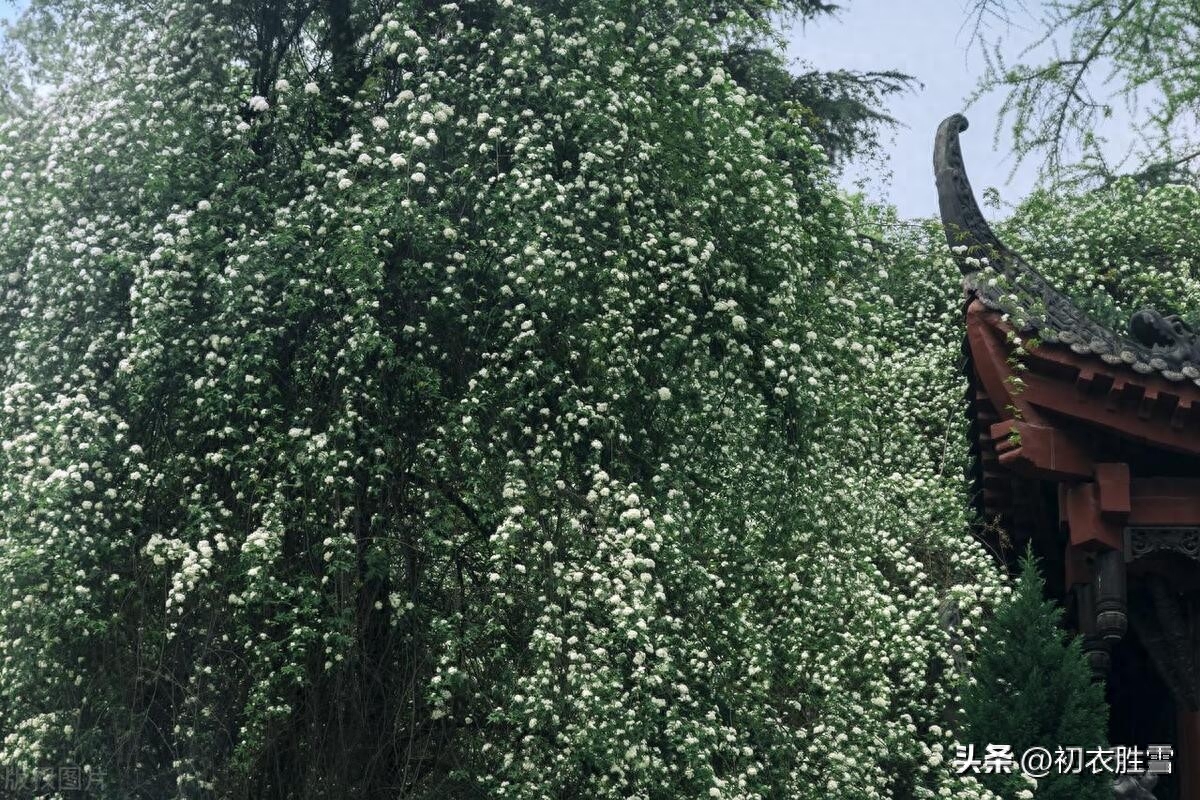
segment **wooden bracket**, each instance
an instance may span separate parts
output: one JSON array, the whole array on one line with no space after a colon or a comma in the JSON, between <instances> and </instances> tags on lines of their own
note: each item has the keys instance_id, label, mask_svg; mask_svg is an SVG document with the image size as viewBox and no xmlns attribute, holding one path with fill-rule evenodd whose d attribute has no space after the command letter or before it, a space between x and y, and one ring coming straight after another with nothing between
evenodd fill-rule
<instances>
[{"instance_id":1,"label":"wooden bracket","mask_svg":"<svg viewBox=\"0 0 1200 800\"><path fill-rule=\"evenodd\" d=\"M1060 516L1068 528L1070 545L1091 549L1109 549L1124 553L1124 527L1122 522L1103 515L1098 484L1093 482L1059 485L1059 502Z\"/></svg>"},{"instance_id":2,"label":"wooden bracket","mask_svg":"<svg viewBox=\"0 0 1200 800\"><path fill-rule=\"evenodd\" d=\"M1131 478L1129 466L1124 463L1097 463L1095 467L1096 484L1098 488L1100 509L1104 517L1121 523L1131 512Z\"/></svg>"},{"instance_id":3,"label":"wooden bracket","mask_svg":"<svg viewBox=\"0 0 1200 800\"><path fill-rule=\"evenodd\" d=\"M990 432L1001 465L1023 476L1052 481L1089 479L1093 477L1094 468L1089 456L1063 432L1053 427L1015 420L1005 420L991 426Z\"/></svg>"}]
</instances>

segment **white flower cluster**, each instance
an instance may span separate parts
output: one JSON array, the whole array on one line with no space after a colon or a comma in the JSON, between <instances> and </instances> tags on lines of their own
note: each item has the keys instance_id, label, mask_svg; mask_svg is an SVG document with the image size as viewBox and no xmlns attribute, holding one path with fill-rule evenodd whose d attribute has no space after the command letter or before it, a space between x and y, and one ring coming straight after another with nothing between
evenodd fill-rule
<instances>
[{"instance_id":1,"label":"white flower cluster","mask_svg":"<svg viewBox=\"0 0 1200 800\"><path fill-rule=\"evenodd\" d=\"M900 240L903 257L866 251L846 232L877 212L845 208L798 118L770 113L715 64L732 29L711 22L707 3L666 0L660 13L632 17L625 2L551 6L507 0L358 9L352 38L335 36L325 13L285 20L297 36L261 51L235 4L158 0L117 11L89 2L79 20L49 13L70 79L0 121L0 637L0 763L99 763L111 784L165 796L246 795L285 764L293 781L339 796L386 796L410 752L465 794L495 797L982 798L939 759L952 733L933 729L953 700L957 654L972 650L941 629L934 609L949 596L971 613L998 600L997 577L966 529L952 281L941 273L945 252ZM81 707L95 723L87 738L62 734Z\"/></svg>"}]
</instances>

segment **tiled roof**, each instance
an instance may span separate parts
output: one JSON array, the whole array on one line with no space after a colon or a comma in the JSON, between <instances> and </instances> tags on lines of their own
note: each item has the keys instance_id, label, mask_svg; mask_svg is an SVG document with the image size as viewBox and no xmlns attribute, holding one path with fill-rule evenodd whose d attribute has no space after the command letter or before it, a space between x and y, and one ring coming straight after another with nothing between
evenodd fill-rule
<instances>
[{"instance_id":1,"label":"tiled roof","mask_svg":"<svg viewBox=\"0 0 1200 800\"><path fill-rule=\"evenodd\" d=\"M1005 314L1025 331L1033 331L1042 342L1067 347L1078 354L1094 356L1113 366L1123 364L1142 374L1157 374L1171 381L1191 381L1200 387L1200 338L1176 315L1164 315L1150 308L1139 310L1130 321L1128 333L1115 331L1092 318L1065 294L1050 284L1040 273L998 239L982 215L966 174L958 135L969 126L965 117L958 113L941 122L935 139L934 168L941 214L948 241L963 274L965 288L987 306Z\"/></svg>"}]
</instances>

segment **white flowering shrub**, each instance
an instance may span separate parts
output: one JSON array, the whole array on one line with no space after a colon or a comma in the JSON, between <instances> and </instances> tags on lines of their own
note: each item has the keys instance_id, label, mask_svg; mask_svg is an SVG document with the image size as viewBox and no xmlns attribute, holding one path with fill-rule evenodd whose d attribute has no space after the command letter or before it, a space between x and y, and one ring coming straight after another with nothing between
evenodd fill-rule
<instances>
[{"instance_id":1,"label":"white flowering shrub","mask_svg":"<svg viewBox=\"0 0 1200 800\"><path fill-rule=\"evenodd\" d=\"M35 2L12 35L0 133L0 637L0 763L30 770L72 761L103 770L109 797L916 798L989 796L950 772L952 733L942 725L982 607L1000 597L999 577L967 532L955 285L943 250L913 236L877 253L850 229L878 212L844 207L792 109L767 108L715 66L727 37L756 35L761 1L711 17L705 2L463 0L459 3ZM938 606L951 598L965 611L962 631L942 629Z\"/></svg>"},{"instance_id":2,"label":"white flowering shrub","mask_svg":"<svg viewBox=\"0 0 1200 800\"><path fill-rule=\"evenodd\" d=\"M1121 179L1102 189L1074 196L1044 192L1035 194L1017 207L1016 212L1003 226L1003 234L1033 265L1102 321L1123 332L1130 316L1144 305L1154 306L1164 313L1178 313L1195 324L1200 303L1200 194L1194 186L1174 184L1145 187L1130 179Z\"/></svg>"}]
</instances>

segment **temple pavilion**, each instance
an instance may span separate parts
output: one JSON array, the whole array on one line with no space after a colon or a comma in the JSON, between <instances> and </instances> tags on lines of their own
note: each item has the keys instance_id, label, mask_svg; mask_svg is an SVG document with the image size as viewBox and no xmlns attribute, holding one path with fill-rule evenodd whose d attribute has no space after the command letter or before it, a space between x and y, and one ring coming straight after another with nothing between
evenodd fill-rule
<instances>
[{"instance_id":1,"label":"temple pavilion","mask_svg":"<svg viewBox=\"0 0 1200 800\"><path fill-rule=\"evenodd\" d=\"M1200 800L1200 338L1181 318L1146 308L1135 313L1124 331L1096 320L996 237L982 215L966 175L959 138L968 121L959 114L942 122L935 140L934 165L942 222L963 276L966 372L968 377L975 497L981 520L1010 539L1016 552L1030 542L1044 569L1048 590L1065 605L1096 676L1104 680L1110 709L1110 743L1129 745L1169 744L1174 748L1173 773L1159 782L1155 797Z\"/></svg>"}]
</instances>

